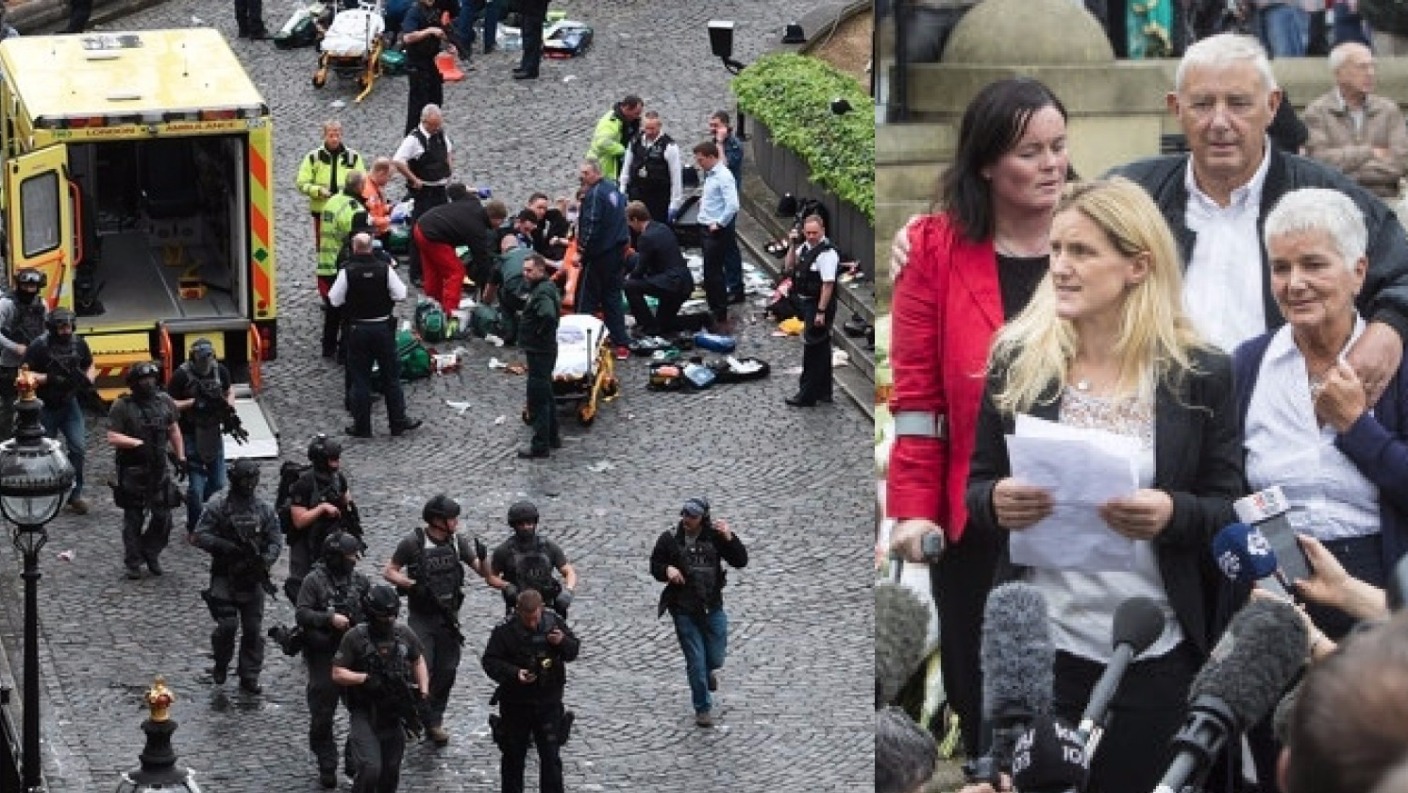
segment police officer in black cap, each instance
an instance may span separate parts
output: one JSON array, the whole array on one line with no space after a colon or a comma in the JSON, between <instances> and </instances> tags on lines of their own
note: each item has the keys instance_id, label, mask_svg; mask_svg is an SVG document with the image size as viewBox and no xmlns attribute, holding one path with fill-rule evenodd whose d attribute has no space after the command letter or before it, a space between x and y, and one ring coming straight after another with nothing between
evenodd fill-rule
<instances>
[{"instance_id":1,"label":"police officer in black cap","mask_svg":"<svg viewBox=\"0 0 1408 793\"><path fill-rule=\"evenodd\" d=\"M298 595L296 619L303 633L303 654L308 670L306 694L310 716L309 745L317 759L320 783L327 789L336 788L338 754L333 731L340 689L332 681L333 657L347 631L354 626L364 622L363 602L371 586L369 579L355 569L362 545L359 539L345 532L335 532L325 539L321 561L304 580Z\"/></svg>"},{"instance_id":2,"label":"police officer in black cap","mask_svg":"<svg viewBox=\"0 0 1408 793\"><path fill-rule=\"evenodd\" d=\"M562 619L544 607L541 595L535 590L526 590L517 599L514 612L493 630L482 659L483 669L498 685L493 701L500 705L500 714L489 717L494 738L501 751L501 793L523 793L526 751L530 740L537 746L540 770L539 793L563 793L560 747L568 741L573 715L564 710L562 699L566 680L566 663L577 659L581 643Z\"/></svg>"},{"instance_id":3,"label":"police officer in black cap","mask_svg":"<svg viewBox=\"0 0 1408 793\"><path fill-rule=\"evenodd\" d=\"M173 373L167 389L180 411L180 422L189 469L189 477L186 504L186 531L194 532L204 503L225 487L227 475L223 436L227 418L233 409L231 398L232 378L226 365L217 360L213 343L208 338L201 338L193 343L187 358Z\"/></svg>"},{"instance_id":4,"label":"police officer in black cap","mask_svg":"<svg viewBox=\"0 0 1408 793\"><path fill-rule=\"evenodd\" d=\"M722 593L726 580L723 562L738 569L746 566L748 558L745 546L724 520L711 518L709 501L701 496L685 501L677 526L661 533L650 558L651 576L667 585L660 597L658 614L671 613L685 660L697 727L713 728L712 693L718 686L717 674L726 658L728 621L723 608Z\"/></svg>"},{"instance_id":5,"label":"police officer in black cap","mask_svg":"<svg viewBox=\"0 0 1408 793\"><path fill-rule=\"evenodd\" d=\"M75 514L86 514L91 506L83 496L87 435L83 409L78 399L80 392L91 387L96 373L92 353L86 341L76 335L76 315L71 310L60 308L50 313L45 320L46 332L28 346L22 363L37 375L38 386L36 394L43 404L41 419L47 435L52 439L63 434L68 455L77 475L66 509Z\"/></svg>"},{"instance_id":6,"label":"police officer in black cap","mask_svg":"<svg viewBox=\"0 0 1408 793\"><path fill-rule=\"evenodd\" d=\"M447 744L450 736L443 726L443 718L450 692L455 682L464 639L459 623L459 610L463 602L464 567L486 578L485 558L487 549L481 540L458 532L460 505L445 494L433 496L424 506L422 515L425 526L414 530L399 542L383 572L384 579L408 593L408 623L422 642L430 675L429 695L425 715L426 734L439 746Z\"/></svg>"},{"instance_id":7,"label":"police officer in black cap","mask_svg":"<svg viewBox=\"0 0 1408 793\"><path fill-rule=\"evenodd\" d=\"M368 622L354 626L345 634L333 659L332 681L344 688L349 715L348 758L349 773L354 777L352 793L394 793L398 786L407 730L419 731L416 709L429 693L429 675L421 642L412 629L395 621L401 604L394 588L377 584L370 589L362 607Z\"/></svg>"},{"instance_id":8,"label":"police officer in black cap","mask_svg":"<svg viewBox=\"0 0 1408 793\"><path fill-rule=\"evenodd\" d=\"M107 441L116 449L117 475L112 485L116 504L124 510L123 525L124 557L127 579L142 578L141 566L144 561L152 575L162 575L159 556L169 540L171 510L183 503L184 497L175 480L185 481L186 471L183 440L177 419L178 410L170 396L158 389L160 365L153 360L133 365L125 377L131 393L117 397L108 414ZM168 470L168 459L174 470Z\"/></svg>"},{"instance_id":9,"label":"police officer in black cap","mask_svg":"<svg viewBox=\"0 0 1408 793\"><path fill-rule=\"evenodd\" d=\"M41 294L47 284L47 276L35 268L24 268L15 273L14 290L0 298L0 441L13 436L15 401L18 397L15 381L27 347L44 333L47 305Z\"/></svg>"},{"instance_id":10,"label":"police officer in black cap","mask_svg":"<svg viewBox=\"0 0 1408 793\"><path fill-rule=\"evenodd\" d=\"M341 469L342 445L336 440L319 433L309 444L307 455L310 465L289 488L286 534L289 547L289 575L283 587L291 602L298 602L300 585L323 550L325 538L337 531L345 531L362 541L362 530L356 506L350 495L348 480Z\"/></svg>"},{"instance_id":11,"label":"police officer in black cap","mask_svg":"<svg viewBox=\"0 0 1408 793\"><path fill-rule=\"evenodd\" d=\"M537 590L546 604L565 620L574 597L577 580L575 570L560 547L538 533L539 515L537 507L530 501L518 501L508 510L507 521L514 535L496 547L489 562L493 578L487 579L490 586L500 589L510 613L523 590ZM554 569L561 575L561 582L552 575Z\"/></svg>"},{"instance_id":12,"label":"police officer in black cap","mask_svg":"<svg viewBox=\"0 0 1408 793\"><path fill-rule=\"evenodd\" d=\"M241 632L238 672L241 690L254 694L263 691L258 679L262 667L265 640L262 626L265 594L276 594L269 571L278 559L282 545L276 512L272 506L255 495L261 472L253 460L243 459L236 462L230 473L230 487L227 493L218 494L207 503L197 527L194 544L212 555L210 587L203 595L216 622L211 638L214 660L212 679L218 684L225 681L229 664L234 654L236 629Z\"/></svg>"}]
</instances>

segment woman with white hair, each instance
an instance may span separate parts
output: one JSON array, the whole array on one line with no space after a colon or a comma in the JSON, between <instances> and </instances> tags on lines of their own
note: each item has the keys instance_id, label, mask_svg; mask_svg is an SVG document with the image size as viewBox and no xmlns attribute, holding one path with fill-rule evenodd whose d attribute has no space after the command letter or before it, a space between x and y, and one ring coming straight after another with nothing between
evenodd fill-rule
<instances>
[{"instance_id":1,"label":"woman with white hair","mask_svg":"<svg viewBox=\"0 0 1408 793\"><path fill-rule=\"evenodd\" d=\"M1263 232L1269 260L1271 292L1287 324L1241 345L1234 354L1234 372L1243 427L1246 475L1253 490L1280 485L1291 504L1290 521L1298 532L1316 537L1353 577L1382 588L1388 572L1408 547L1408 387L1401 364L1377 404L1368 404L1364 384L1344 357L1367 323L1356 309L1355 299L1365 284L1367 233L1363 215L1353 200L1335 189L1309 188L1287 193L1266 218ZM1347 615L1310 605L1315 623L1336 640L1353 624Z\"/></svg>"}]
</instances>

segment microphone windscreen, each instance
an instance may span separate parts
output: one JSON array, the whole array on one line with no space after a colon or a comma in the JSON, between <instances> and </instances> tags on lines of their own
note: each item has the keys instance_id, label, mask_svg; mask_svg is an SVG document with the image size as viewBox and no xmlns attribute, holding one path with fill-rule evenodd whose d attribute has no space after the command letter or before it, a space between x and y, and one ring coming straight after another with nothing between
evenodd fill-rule
<instances>
[{"instance_id":1,"label":"microphone windscreen","mask_svg":"<svg viewBox=\"0 0 1408 793\"><path fill-rule=\"evenodd\" d=\"M1053 683L1054 646L1050 634L1045 598L1037 588L1023 582L1012 582L996 587L988 596L981 635L980 658L982 673L982 711L985 719L1025 718L1050 713Z\"/></svg>"},{"instance_id":2,"label":"microphone windscreen","mask_svg":"<svg viewBox=\"0 0 1408 793\"><path fill-rule=\"evenodd\" d=\"M1150 598L1138 596L1127 599L1120 604L1114 615L1112 637L1112 644L1116 647L1122 644L1131 644L1135 657L1147 649L1162 635L1166 624L1166 617L1162 609Z\"/></svg>"},{"instance_id":3,"label":"microphone windscreen","mask_svg":"<svg viewBox=\"0 0 1408 793\"><path fill-rule=\"evenodd\" d=\"M1060 720L1049 716L1041 716L1034 720L1029 729L1018 738L1012 762L1014 788L1021 791L1060 791L1083 789L1088 768L1083 744L1079 740L1075 730Z\"/></svg>"},{"instance_id":4,"label":"microphone windscreen","mask_svg":"<svg viewBox=\"0 0 1408 793\"><path fill-rule=\"evenodd\" d=\"M1303 683L1296 685L1292 690L1285 694L1276 705L1272 720L1273 733L1277 742L1284 746L1289 742L1289 733L1291 722L1294 717L1294 710L1300 694Z\"/></svg>"},{"instance_id":5,"label":"microphone windscreen","mask_svg":"<svg viewBox=\"0 0 1408 793\"><path fill-rule=\"evenodd\" d=\"M1215 697L1227 705L1236 721L1237 730L1244 730L1267 715L1305 662L1308 643L1307 629L1297 610L1289 603L1277 600L1253 599L1233 617L1225 633L1213 649L1210 658L1191 683L1189 695L1190 703L1201 696Z\"/></svg>"},{"instance_id":6,"label":"microphone windscreen","mask_svg":"<svg viewBox=\"0 0 1408 793\"><path fill-rule=\"evenodd\" d=\"M892 702L925 657L931 614L929 605L909 588L899 584L880 582L874 586L875 606L875 675L877 694L876 708Z\"/></svg>"},{"instance_id":7,"label":"microphone windscreen","mask_svg":"<svg viewBox=\"0 0 1408 793\"><path fill-rule=\"evenodd\" d=\"M875 793L911 793L933 776L938 759L938 748L932 736L918 725L900 708L888 707L876 711L875 748Z\"/></svg>"},{"instance_id":8,"label":"microphone windscreen","mask_svg":"<svg viewBox=\"0 0 1408 793\"><path fill-rule=\"evenodd\" d=\"M1276 555L1263 534L1257 529L1241 522L1226 526L1214 538L1212 551L1217 564L1227 578L1239 584L1250 585L1273 574L1279 565Z\"/></svg>"}]
</instances>

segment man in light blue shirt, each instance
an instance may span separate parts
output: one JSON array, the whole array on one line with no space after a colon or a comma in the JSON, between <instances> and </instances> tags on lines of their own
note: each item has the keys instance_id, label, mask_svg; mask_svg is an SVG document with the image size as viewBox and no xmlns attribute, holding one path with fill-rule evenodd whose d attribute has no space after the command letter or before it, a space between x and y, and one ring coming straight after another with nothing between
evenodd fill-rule
<instances>
[{"instance_id":1,"label":"man in light blue shirt","mask_svg":"<svg viewBox=\"0 0 1408 793\"><path fill-rule=\"evenodd\" d=\"M713 331L726 334L730 331L724 269L726 258L738 249L733 223L739 209L739 197L735 178L723 162L718 145L713 141L705 141L694 146L693 151L696 162L703 179L703 187L698 218L701 234L705 293L714 324Z\"/></svg>"}]
</instances>

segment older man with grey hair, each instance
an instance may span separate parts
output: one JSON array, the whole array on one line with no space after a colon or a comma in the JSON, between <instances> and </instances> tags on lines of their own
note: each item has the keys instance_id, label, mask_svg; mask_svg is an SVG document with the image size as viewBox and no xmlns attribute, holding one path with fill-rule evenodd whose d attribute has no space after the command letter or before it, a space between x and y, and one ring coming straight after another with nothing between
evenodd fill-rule
<instances>
[{"instance_id":1,"label":"older man with grey hair","mask_svg":"<svg viewBox=\"0 0 1408 793\"><path fill-rule=\"evenodd\" d=\"M1364 214L1369 231L1368 274L1357 303L1369 326L1348 352L1348 360L1363 381L1372 405L1380 395L1402 360L1404 336L1408 336L1408 238L1395 215L1380 200L1342 174L1318 162L1280 151L1271 145L1266 132L1282 98L1264 49L1252 37L1223 33L1192 44L1176 70L1175 90L1167 95L1167 105L1183 129L1191 153L1148 158L1114 170L1140 184L1152 195L1172 229L1185 262L1184 303L1190 317L1203 337L1226 351L1285 322L1269 289L1267 255L1258 231L1261 220L1285 193L1302 187L1329 187L1348 194Z\"/></svg>"},{"instance_id":2,"label":"older man with grey hair","mask_svg":"<svg viewBox=\"0 0 1408 793\"><path fill-rule=\"evenodd\" d=\"M1400 180L1408 167L1408 132L1403 115L1395 101L1372 93L1375 87L1375 58L1369 47L1357 42L1347 42L1336 47L1329 56L1329 64L1336 86L1307 107L1303 118L1310 134L1304 154L1339 170L1373 193L1385 198L1398 196Z\"/></svg>"}]
</instances>

